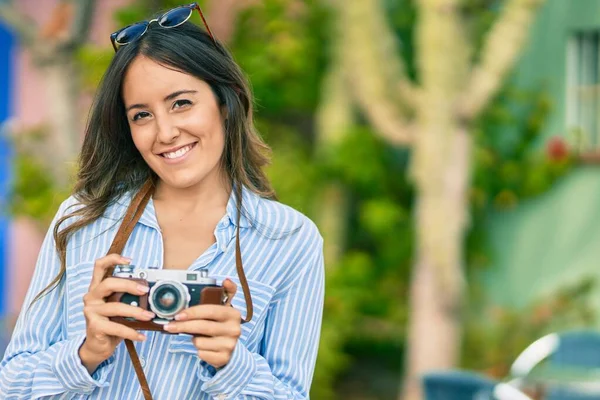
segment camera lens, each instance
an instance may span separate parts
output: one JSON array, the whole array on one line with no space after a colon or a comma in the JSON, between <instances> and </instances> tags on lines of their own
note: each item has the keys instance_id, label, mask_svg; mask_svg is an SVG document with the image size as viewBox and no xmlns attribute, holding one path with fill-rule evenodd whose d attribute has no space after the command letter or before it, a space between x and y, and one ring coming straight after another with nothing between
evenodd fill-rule
<instances>
[{"instance_id":1,"label":"camera lens","mask_svg":"<svg viewBox=\"0 0 600 400\"><path fill-rule=\"evenodd\" d=\"M173 311L177 306L179 302L180 295L176 288L170 285L165 285L156 291L154 295L155 305L159 308L161 312L169 313Z\"/></svg>"},{"instance_id":2,"label":"camera lens","mask_svg":"<svg viewBox=\"0 0 600 400\"><path fill-rule=\"evenodd\" d=\"M152 310L159 318L171 319L179 312L186 307L189 302L189 294L186 287L179 282L169 281L160 281L152 287L149 296L149 302Z\"/></svg>"}]
</instances>

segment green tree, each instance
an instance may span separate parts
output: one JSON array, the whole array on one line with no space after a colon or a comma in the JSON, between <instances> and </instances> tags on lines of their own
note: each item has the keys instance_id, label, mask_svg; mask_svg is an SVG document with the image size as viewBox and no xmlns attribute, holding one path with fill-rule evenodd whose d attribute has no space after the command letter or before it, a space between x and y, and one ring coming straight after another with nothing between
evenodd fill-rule
<instances>
[{"instance_id":1,"label":"green tree","mask_svg":"<svg viewBox=\"0 0 600 400\"><path fill-rule=\"evenodd\" d=\"M415 64L415 80L410 79L380 1L356 0L351 2L334 1L341 23L345 28L338 38L338 45L343 54L341 60L348 72L346 84L350 87L353 100L380 135L392 145L409 147L411 151L410 177L415 187L415 250L410 293L410 303L404 399L421 399L418 376L429 370L453 367L458 364L461 344L463 302L465 297L464 260L465 239L469 224L469 192L471 183L473 146L473 128L478 117L497 93L507 74L515 63L536 10L542 4L542 0L507 0L495 22L483 40L480 53L474 56L474 44L469 38L461 0L415 0L418 19L414 31Z\"/></svg>"}]
</instances>

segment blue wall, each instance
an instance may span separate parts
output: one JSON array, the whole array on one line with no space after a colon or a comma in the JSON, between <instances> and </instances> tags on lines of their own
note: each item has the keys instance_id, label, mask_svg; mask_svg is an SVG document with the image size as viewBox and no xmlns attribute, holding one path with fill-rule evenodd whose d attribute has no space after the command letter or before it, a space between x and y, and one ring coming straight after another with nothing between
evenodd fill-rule
<instances>
[{"instance_id":1,"label":"blue wall","mask_svg":"<svg viewBox=\"0 0 600 400\"><path fill-rule=\"evenodd\" d=\"M13 39L11 34L0 24L0 289L3 293L7 293L6 287L8 267L8 253L7 255L8 245L7 237L8 229L8 220L6 203L8 191L9 167L10 150L7 142L2 136L2 126L4 121L8 118L11 108L12 70L12 61ZM7 300L5 296L0 295L0 315L5 313Z\"/></svg>"}]
</instances>

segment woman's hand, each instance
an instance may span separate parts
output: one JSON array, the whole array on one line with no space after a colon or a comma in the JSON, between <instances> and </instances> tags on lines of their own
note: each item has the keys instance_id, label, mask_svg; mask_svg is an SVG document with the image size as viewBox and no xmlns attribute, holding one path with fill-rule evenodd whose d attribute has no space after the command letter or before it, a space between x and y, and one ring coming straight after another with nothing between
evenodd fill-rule
<instances>
[{"instance_id":1,"label":"woman's hand","mask_svg":"<svg viewBox=\"0 0 600 400\"><path fill-rule=\"evenodd\" d=\"M198 352L198 356L207 363L218 369L228 364L230 360L241 333L241 315L239 311L229 305L237 290L237 285L227 278L222 284L229 298L224 305L197 305L184 310L175 317L176 321L165 324L165 330L172 333L187 333L193 335L192 341Z\"/></svg>"},{"instance_id":2,"label":"woman's hand","mask_svg":"<svg viewBox=\"0 0 600 400\"><path fill-rule=\"evenodd\" d=\"M129 264L130 260L116 254L111 254L96 260L88 293L83 297L84 307L84 314L86 322L86 338L79 350L79 355L88 372L92 374L101 363L113 354L118 344L124 339L129 339L133 341L144 341L146 337L133 329L109 320L109 317L129 317L144 321L148 321L154 318L154 314L139 307L134 307L126 304L115 302L106 303L105 298L116 292L125 292L135 295L142 295L148 292L148 287L140 285L137 281L110 277L103 280L104 274L107 268L120 264Z\"/></svg>"}]
</instances>

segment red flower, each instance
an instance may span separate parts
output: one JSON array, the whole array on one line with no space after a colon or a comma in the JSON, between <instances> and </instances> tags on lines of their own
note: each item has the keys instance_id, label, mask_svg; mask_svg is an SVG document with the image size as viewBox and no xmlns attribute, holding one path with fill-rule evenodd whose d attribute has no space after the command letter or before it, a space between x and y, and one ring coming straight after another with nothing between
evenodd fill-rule
<instances>
[{"instance_id":1,"label":"red flower","mask_svg":"<svg viewBox=\"0 0 600 400\"><path fill-rule=\"evenodd\" d=\"M568 157L569 153L569 149L567 144L563 138L558 136L553 136L548 142L546 147L546 151L548 158L552 161L561 161Z\"/></svg>"}]
</instances>

